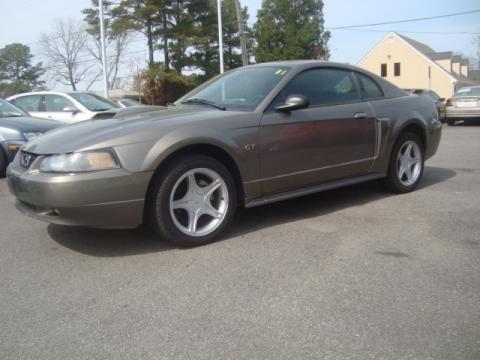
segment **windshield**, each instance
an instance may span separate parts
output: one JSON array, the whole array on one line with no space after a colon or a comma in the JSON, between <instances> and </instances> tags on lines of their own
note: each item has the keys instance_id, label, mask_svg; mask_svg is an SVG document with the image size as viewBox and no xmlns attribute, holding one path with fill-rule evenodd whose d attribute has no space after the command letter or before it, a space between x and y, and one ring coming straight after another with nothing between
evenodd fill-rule
<instances>
[{"instance_id":1,"label":"windshield","mask_svg":"<svg viewBox=\"0 0 480 360\"><path fill-rule=\"evenodd\" d=\"M6 100L0 99L0 118L10 117L14 117L29 116L29 115L19 108L8 102Z\"/></svg>"},{"instance_id":2,"label":"windshield","mask_svg":"<svg viewBox=\"0 0 480 360\"><path fill-rule=\"evenodd\" d=\"M458 90L455 94L457 96L480 96L480 87L466 87Z\"/></svg>"},{"instance_id":3,"label":"windshield","mask_svg":"<svg viewBox=\"0 0 480 360\"><path fill-rule=\"evenodd\" d=\"M190 103L195 104L200 103L190 100L198 100L212 103L220 107L224 107L228 109L248 110L254 110L257 106L268 94L283 77L287 73L289 68L285 67L269 67L245 68L229 72L215 78L203 85L195 89L176 103Z\"/></svg>"},{"instance_id":4,"label":"windshield","mask_svg":"<svg viewBox=\"0 0 480 360\"><path fill-rule=\"evenodd\" d=\"M119 106L108 100L99 96L93 94L87 93L70 93L69 95L78 101L90 111L102 111L114 109L119 107Z\"/></svg>"}]
</instances>

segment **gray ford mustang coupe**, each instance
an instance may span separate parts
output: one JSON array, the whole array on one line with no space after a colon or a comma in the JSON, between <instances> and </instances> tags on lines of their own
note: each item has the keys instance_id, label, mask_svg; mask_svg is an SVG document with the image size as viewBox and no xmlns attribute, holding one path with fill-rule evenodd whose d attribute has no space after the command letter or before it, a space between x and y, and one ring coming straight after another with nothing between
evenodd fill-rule
<instances>
[{"instance_id":1,"label":"gray ford mustang coupe","mask_svg":"<svg viewBox=\"0 0 480 360\"><path fill-rule=\"evenodd\" d=\"M402 194L414 190L422 178L424 162L436 152L441 136L441 125L434 102L424 97L413 97L381 78L354 66L320 61L289 61L253 65L228 72L200 86L167 108L140 114L116 114L109 118L94 119L60 128L28 143L17 155L8 170L8 180L11 191L17 198L17 208L23 213L51 223L107 228L131 228L146 222L164 239L178 245L191 246L207 243L218 238L229 226L239 205L247 208L361 182L381 178L389 189Z\"/></svg>"}]
</instances>

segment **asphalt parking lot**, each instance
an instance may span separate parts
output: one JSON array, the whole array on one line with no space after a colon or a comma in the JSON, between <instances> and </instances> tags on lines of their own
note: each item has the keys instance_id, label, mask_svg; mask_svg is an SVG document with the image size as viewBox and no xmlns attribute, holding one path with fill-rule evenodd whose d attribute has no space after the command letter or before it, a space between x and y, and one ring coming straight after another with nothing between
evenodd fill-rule
<instances>
[{"instance_id":1,"label":"asphalt parking lot","mask_svg":"<svg viewBox=\"0 0 480 360\"><path fill-rule=\"evenodd\" d=\"M158 240L147 230L109 231L48 225L25 217L17 212L4 180L0 180L0 359L417 359L480 360L480 125L445 128L439 153L428 162L423 183L417 192L400 196L387 193L373 182L244 211L239 215L233 230L225 240L206 246L189 250L172 248Z\"/></svg>"}]
</instances>

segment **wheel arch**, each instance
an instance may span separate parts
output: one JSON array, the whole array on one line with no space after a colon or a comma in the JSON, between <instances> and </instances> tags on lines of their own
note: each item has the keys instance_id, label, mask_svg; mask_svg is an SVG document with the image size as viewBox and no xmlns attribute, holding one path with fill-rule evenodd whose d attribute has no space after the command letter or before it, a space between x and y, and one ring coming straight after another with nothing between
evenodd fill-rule
<instances>
[{"instance_id":1,"label":"wheel arch","mask_svg":"<svg viewBox=\"0 0 480 360\"><path fill-rule=\"evenodd\" d=\"M397 142L401 135L407 132L410 132L416 134L420 139L422 141L423 149L425 152L427 145L427 130L425 126L420 120L416 119L411 119L402 126L397 133L394 144Z\"/></svg>"},{"instance_id":2,"label":"wheel arch","mask_svg":"<svg viewBox=\"0 0 480 360\"><path fill-rule=\"evenodd\" d=\"M402 135L407 132L411 132L418 135L422 142L424 152L427 147L427 132L426 127L420 119L412 117L408 120L402 121L397 122L391 131L386 144L381 161L376 165L378 170L383 172L387 172L393 155L393 151L397 142Z\"/></svg>"}]
</instances>

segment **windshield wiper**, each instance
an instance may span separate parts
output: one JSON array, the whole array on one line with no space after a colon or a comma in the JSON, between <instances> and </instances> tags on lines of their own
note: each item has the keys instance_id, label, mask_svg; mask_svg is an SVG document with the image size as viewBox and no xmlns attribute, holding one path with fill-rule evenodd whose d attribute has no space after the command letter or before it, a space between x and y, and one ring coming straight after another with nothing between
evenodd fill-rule
<instances>
[{"instance_id":1,"label":"windshield wiper","mask_svg":"<svg viewBox=\"0 0 480 360\"><path fill-rule=\"evenodd\" d=\"M183 104L187 104L189 103L196 104L194 103L208 105L216 108L220 110L225 111L226 109L226 107L218 104L212 101L204 99L196 98L190 98L192 99L188 99L181 102Z\"/></svg>"}]
</instances>

